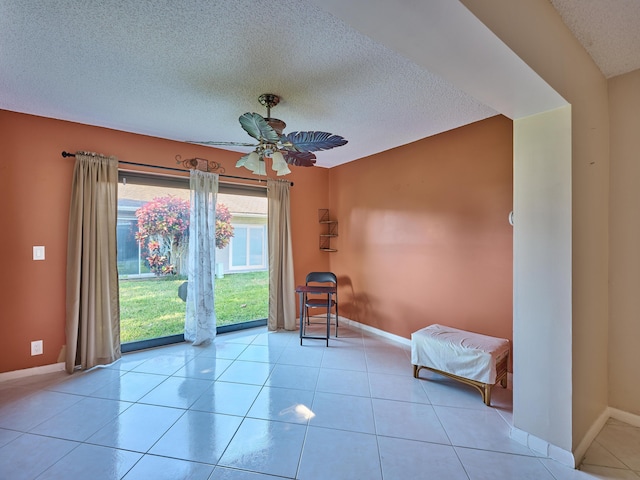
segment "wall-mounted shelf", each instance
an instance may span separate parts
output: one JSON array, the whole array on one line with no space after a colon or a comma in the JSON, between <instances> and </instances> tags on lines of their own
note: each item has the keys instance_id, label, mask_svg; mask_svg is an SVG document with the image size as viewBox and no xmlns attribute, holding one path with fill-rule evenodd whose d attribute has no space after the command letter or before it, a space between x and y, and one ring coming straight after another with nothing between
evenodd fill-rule
<instances>
[{"instance_id":1,"label":"wall-mounted shelf","mask_svg":"<svg viewBox=\"0 0 640 480\"><path fill-rule=\"evenodd\" d=\"M331 238L338 237L338 222L330 219L329 209L318 209L318 222L325 227L325 231L319 235L319 247L321 251L330 252L335 252L338 250L331 247Z\"/></svg>"}]
</instances>

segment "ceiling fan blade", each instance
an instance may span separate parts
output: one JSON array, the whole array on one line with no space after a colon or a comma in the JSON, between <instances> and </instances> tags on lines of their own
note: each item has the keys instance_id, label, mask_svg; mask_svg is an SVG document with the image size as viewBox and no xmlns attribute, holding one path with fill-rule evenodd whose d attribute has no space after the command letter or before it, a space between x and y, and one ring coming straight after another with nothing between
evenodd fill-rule
<instances>
[{"instance_id":1,"label":"ceiling fan blade","mask_svg":"<svg viewBox=\"0 0 640 480\"><path fill-rule=\"evenodd\" d=\"M242 127L249 135L258 140L263 140L269 143L276 143L280 140L280 136L277 133L267 122L262 116L256 113L250 113L248 112L238 117Z\"/></svg>"},{"instance_id":2,"label":"ceiling fan blade","mask_svg":"<svg viewBox=\"0 0 640 480\"><path fill-rule=\"evenodd\" d=\"M240 146L255 147L259 144L253 143L231 142L204 141L187 141L187 143L192 143L197 144L217 146Z\"/></svg>"},{"instance_id":3,"label":"ceiling fan blade","mask_svg":"<svg viewBox=\"0 0 640 480\"><path fill-rule=\"evenodd\" d=\"M316 163L316 157L314 153L308 152L302 152L287 150L280 150L286 162L291 165L299 166L303 166L307 167L312 166Z\"/></svg>"},{"instance_id":4,"label":"ceiling fan blade","mask_svg":"<svg viewBox=\"0 0 640 480\"><path fill-rule=\"evenodd\" d=\"M316 131L304 131L300 132L294 132L284 135L280 138L281 142L289 149L301 152L305 152L326 150L345 145L348 142L343 137L326 132Z\"/></svg>"}]
</instances>

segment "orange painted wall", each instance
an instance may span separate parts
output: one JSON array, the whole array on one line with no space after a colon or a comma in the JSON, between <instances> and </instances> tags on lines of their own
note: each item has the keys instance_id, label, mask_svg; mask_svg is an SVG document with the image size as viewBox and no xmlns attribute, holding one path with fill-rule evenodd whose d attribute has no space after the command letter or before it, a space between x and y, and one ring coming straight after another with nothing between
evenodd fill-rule
<instances>
[{"instance_id":1,"label":"orange painted wall","mask_svg":"<svg viewBox=\"0 0 640 480\"><path fill-rule=\"evenodd\" d=\"M329 170L320 168L296 169L287 178L296 183L291 191L291 215L296 283L302 283L307 271L332 269L340 276L340 314L346 317L409 338L410 332L435 321L511 339L512 232L506 217L511 208L512 122L500 116ZM238 153L0 110L0 212L4 233L0 238L0 251L3 255L3 274L0 279L0 373L56 363L64 339L66 249L69 200L74 159L62 159L61 151L89 150L115 156L126 161L174 167L176 153L184 158L201 157L221 162L231 175L249 176L247 171L234 169ZM317 210L326 207L339 222L338 253L319 252ZM30 341L44 339L44 355L30 356ZM33 245L46 246L46 261L32 261Z\"/></svg>"},{"instance_id":2,"label":"orange painted wall","mask_svg":"<svg viewBox=\"0 0 640 480\"><path fill-rule=\"evenodd\" d=\"M512 339L512 230L507 217L512 208L512 121L502 116L497 116L398 148L334 168L329 171L330 207L339 225L338 252L331 254L331 268L339 277L340 314L345 317L406 338L414 331L430 324L437 323L499 337Z\"/></svg>"},{"instance_id":3,"label":"orange painted wall","mask_svg":"<svg viewBox=\"0 0 640 480\"><path fill-rule=\"evenodd\" d=\"M184 158L200 157L221 162L229 175L251 176L245 169L237 170L234 165L240 154L215 149L101 128L0 110L0 215L3 233L0 237L3 269L0 282L0 373L56 363L61 349L64 344L66 252L69 202L74 159L61 157L61 151L87 150L115 156L124 161L176 167L175 155L179 154ZM328 269L328 257L318 250L317 210L328 206L328 172L325 168L296 169L288 178L295 183L291 193L294 250L297 282L302 282L307 269ZM43 261L32 261L33 245L45 245L47 258ZM31 357L30 341L44 340L44 354Z\"/></svg>"}]
</instances>

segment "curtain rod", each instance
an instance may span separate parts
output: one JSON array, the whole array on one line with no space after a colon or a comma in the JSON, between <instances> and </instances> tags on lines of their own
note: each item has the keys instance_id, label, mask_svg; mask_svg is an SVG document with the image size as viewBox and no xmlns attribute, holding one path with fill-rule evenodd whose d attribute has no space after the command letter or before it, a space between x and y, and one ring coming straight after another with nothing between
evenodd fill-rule
<instances>
[{"instance_id":1,"label":"curtain rod","mask_svg":"<svg viewBox=\"0 0 640 480\"><path fill-rule=\"evenodd\" d=\"M188 170L177 168L169 167L147 164L131 162L121 160L117 160L119 164L123 164L137 166L152 168L171 171L180 172L187 172ZM224 174L219 174L220 177L234 179L252 181L261 182L264 180L248 177L233 176ZM63 158L71 157L75 157L75 154L64 151L61 154ZM290 182L290 186L294 186L294 182Z\"/></svg>"}]
</instances>

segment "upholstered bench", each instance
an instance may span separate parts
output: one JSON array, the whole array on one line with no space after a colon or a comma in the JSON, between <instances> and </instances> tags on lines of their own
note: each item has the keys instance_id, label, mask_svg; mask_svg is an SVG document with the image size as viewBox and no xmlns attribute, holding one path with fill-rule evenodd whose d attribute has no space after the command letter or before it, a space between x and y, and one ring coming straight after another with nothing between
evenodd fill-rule
<instances>
[{"instance_id":1,"label":"upholstered bench","mask_svg":"<svg viewBox=\"0 0 640 480\"><path fill-rule=\"evenodd\" d=\"M434 324L412 333L411 338L411 358L415 378L419 378L419 371L423 368L454 379L477 388L480 392L486 405L490 405L491 399L491 387L500 381L502 387L507 388L507 371L510 347L508 340L469 332L445 326Z\"/></svg>"}]
</instances>

